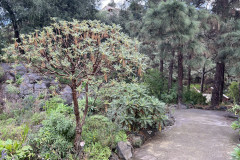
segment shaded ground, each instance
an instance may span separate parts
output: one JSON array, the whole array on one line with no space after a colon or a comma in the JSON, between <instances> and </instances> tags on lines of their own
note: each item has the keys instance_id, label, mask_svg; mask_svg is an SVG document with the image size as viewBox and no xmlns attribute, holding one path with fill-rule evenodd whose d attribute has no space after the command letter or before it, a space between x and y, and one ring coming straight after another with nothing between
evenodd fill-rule
<instances>
[{"instance_id":1,"label":"shaded ground","mask_svg":"<svg viewBox=\"0 0 240 160\"><path fill-rule=\"evenodd\" d=\"M135 149L135 156L134 160L227 160L232 159L230 155L233 150L236 146L238 142L238 135L237 131L233 131L230 127L232 121L224 116L227 112L219 111L212 111L192 109L182 109L178 110L175 110L174 113L176 120L175 125L163 132L159 134L145 144L139 149Z\"/></svg>"}]
</instances>

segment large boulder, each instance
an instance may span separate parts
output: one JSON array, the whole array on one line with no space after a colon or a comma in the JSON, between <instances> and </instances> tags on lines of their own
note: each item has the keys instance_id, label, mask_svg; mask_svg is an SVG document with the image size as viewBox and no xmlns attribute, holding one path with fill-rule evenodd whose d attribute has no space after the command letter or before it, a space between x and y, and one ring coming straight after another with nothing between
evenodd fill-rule
<instances>
[{"instance_id":1,"label":"large boulder","mask_svg":"<svg viewBox=\"0 0 240 160\"><path fill-rule=\"evenodd\" d=\"M119 143L118 141L117 148L117 153L120 159L127 160L131 160L133 156L133 148L130 143L131 142L126 142L120 141Z\"/></svg>"}]
</instances>

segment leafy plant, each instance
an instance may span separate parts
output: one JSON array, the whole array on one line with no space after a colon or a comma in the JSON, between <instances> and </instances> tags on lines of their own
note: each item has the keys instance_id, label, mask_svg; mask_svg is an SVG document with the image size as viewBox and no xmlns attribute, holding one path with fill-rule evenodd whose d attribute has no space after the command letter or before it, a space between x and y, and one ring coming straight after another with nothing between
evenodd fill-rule
<instances>
[{"instance_id":1,"label":"leafy plant","mask_svg":"<svg viewBox=\"0 0 240 160\"><path fill-rule=\"evenodd\" d=\"M183 102L194 105L198 104L203 105L207 104L206 103L206 97L202 95L202 94L192 90L186 90L183 95Z\"/></svg>"},{"instance_id":2,"label":"leafy plant","mask_svg":"<svg viewBox=\"0 0 240 160\"><path fill-rule=\"evenodd\" d=\"M232 160L239 160L240 158L240 145L237 145L239 146L235 148L233 153L231 154L232 158Z\"/></svg>"},{"instance_id":3,"label":"leafy plant","mask_svg":"<svg viewBox=\"0 0 240 160\"><path fill-rule=\"evenodd\" d=\"M21 134L20 141L16 140L13 140L9 139L5 141L1 140L0 141L0 152L6 152L5 159L9 160L16 159L22 159L22 160L27 158L31 159L30 158L35 155L32 153L32 149L31 146L27 145L23 145L26 140L28 132L29 132L29 128L26 124L23 129L20 133Z\"/></svg>"},{"instance_id":4,"label":"leafy plant","mask_svg":"<svg viewBox=\"0 0 240 160\"><path fill-rule=\"evenodd\" d=\"M30 144L41 158L48 159L50 158L54 160L57 159L64 159L68 157L72 154L73 150L73 141L75 134L75 126L74 122L71 117L66 117L64 114L55 112L51 112L47 118L47 119L42 122L43 126L39 131L35 137L30 140Z\"/></svg>"},{"instance_id":5,"label":"leafy plant","mask_svg":"<svg viewBox=\"0 0 240 160\"><path fill-rule=\"evenodd\" d=\"M31 121L32 125L37 125L41 124L42 121L46 119L46 113L44 112L37 113L39 112L35 113L34 113L31 118Z\"/></svg>"},{"instance_id":6,"label":"leafy plant","mask_svg":"<svg viewBox=\"0 0 240 160\"><path fill-rule=\"evenodd\" d=\"M32 153L32 149L31 146L27 145L23 146L21 142L15 140L15 141L8 139L9 140L5 141L0 140L0 153L1 153L5 152L6 154L3 158L1 155L0 159L1 158L8 160L16 159L23 160L27 158L30 159L30 158L35 155Z\"/></svg>"},{"instance_id":7,"label":"leafy plant","mask_svg":"<svg viewBox=\"0 0 240 160\"><path fill-rule=\"evenodd\" d=\"M86 123L83 129L82 137L84 141L86 146L89 146L93 144L98 143L102 146L104 147L115 148L118 141L126 141L127 137L124 131L119 131L119 130L118 126L110 121L108 118L101 115L93 115L95 116L91 116L86 119Z\"/></svg>"},{"instance_id":8,"label":"leafy plant","mask_svg":"<svg viewBox=\"0 0 240 160\"><path fill-rule=\"evenodd\" d=\"M228 94L230 97L231 98L234 100L234 103L238 103L239 99L239 95L240 97L239 92L239 83L237 82L232 82L230 86L228 88Z\"/></svg>"},{"instance_id":9,"label":"leafy plant","mask_svg":"<svg viewBox=\"0 0 240 160\"><path fill-rule=\"evenodd\" d=\"M84 151L86 155L86 158L90 160L108 160L111 155L111 151L109 147L105 146L105 147L100 144L101 143L95 142L97 143L93 143L88 146L89 147L84 148Z\"/></svg>"},{"instance_id":10,"label":"leafy plant","mask_svg":"<svg viewBox=\"0 0 240 160\"><path fill-rule=\"evenodd\" d=\"M89 93L88 87L93 83L103 83L104 79L106 83L113 73L118 77L126 77L132 75L141 75L145 68L145 61L146 57L138 52L138 47L139 43L126 35L120 32L121 28L120 26L113 24L112 26L101 23L98 21L85 20L81 21L75 20L71 22L65 21L61 21L57 22L56 19L52 19L56 22L51 25L52 26L44 27L41 31L35 30L35 34L21 35L22 43L15 42L15 43L4 50L9 53L2 58L7 60L9 57L17 61L21 60L25 63L27 67L31 67L45 74L54 74L72 82L68 84L72 90L72 95L76 120L76 125L75 150L80 152L81 148L80 144L81 136L81 131L84 124L87 112L84 112L84 116L80 118L79 113L79 107L77 101L77 96L81 89L83 83L86 84L84 88L87 97ZM19 49L24 51L26 54L19 54ZM86 105L84 110L88 111L88 105ZM86 98L86 104L88 104L88 98ZM98 82L97 79L101 79Z\"/></svg>"},{"instance_id":11,"label":"leafy plant","mask_svg":"<svg viewBox=\"0 0 240 160\"><path fill-rule=\"evenodd\" d=\"M111 87L108 86L104 87L102 95L104 95L103 99L105 100L105 104L107 108L107 114L110 119L119 124L127 130L136 131L143 128L147 128L149 126L157 128L162 121L165 117L165 104L154 97L149 96L148 93L147 87L142 84L128 83L123 82L121 83L113 82Z\"/></svg>"}]
</instances>

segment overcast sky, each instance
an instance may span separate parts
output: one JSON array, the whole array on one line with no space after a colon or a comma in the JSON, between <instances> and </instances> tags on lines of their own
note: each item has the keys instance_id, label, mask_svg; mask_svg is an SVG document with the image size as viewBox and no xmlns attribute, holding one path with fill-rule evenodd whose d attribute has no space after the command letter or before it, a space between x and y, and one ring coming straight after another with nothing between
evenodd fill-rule
<instances>
[{"instance_id":1,"label":"overcast sky","mask_svg":"<svg viewBox=\"0 0 240 160\"><path fill-rule=\"evenodd\" d=\"M106 6L107 4L111 2L111 0L101 0L101 3L100 8L102 8ZM116 2L118 6L124 3L125 0L114 0L115 2L115 4Z\"/></svg>"}]
</instances>

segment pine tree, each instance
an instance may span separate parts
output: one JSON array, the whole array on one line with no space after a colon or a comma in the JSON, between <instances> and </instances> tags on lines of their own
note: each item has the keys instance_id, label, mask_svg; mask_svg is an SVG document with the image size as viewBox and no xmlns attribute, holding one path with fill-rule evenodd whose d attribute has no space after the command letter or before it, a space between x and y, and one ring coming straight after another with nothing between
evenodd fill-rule
<instances>
[{"instance_id":1,"label":"pine tree","mask_svg":"<svg viewBox=\"0 0 240 160\"><path fill-rule=\"evenodd\" d=\"M161 2L156 8L149 8L144 19L144 30L147 30L150 35L151 35L153 39L157 39L158 41L162 41L161 45L170 44L172 52L168 53L177 53L178 65L178 103L180 104L182 103L183 85L183 68L184 48L186 48L189 42L189 41L193 40L195 36L198 32L198 26L199 22L197 20L196 13L196 9L189 6L188 7L186 3L177 1L169 1L165 2Z\"/></svg>"}]
</instances>

